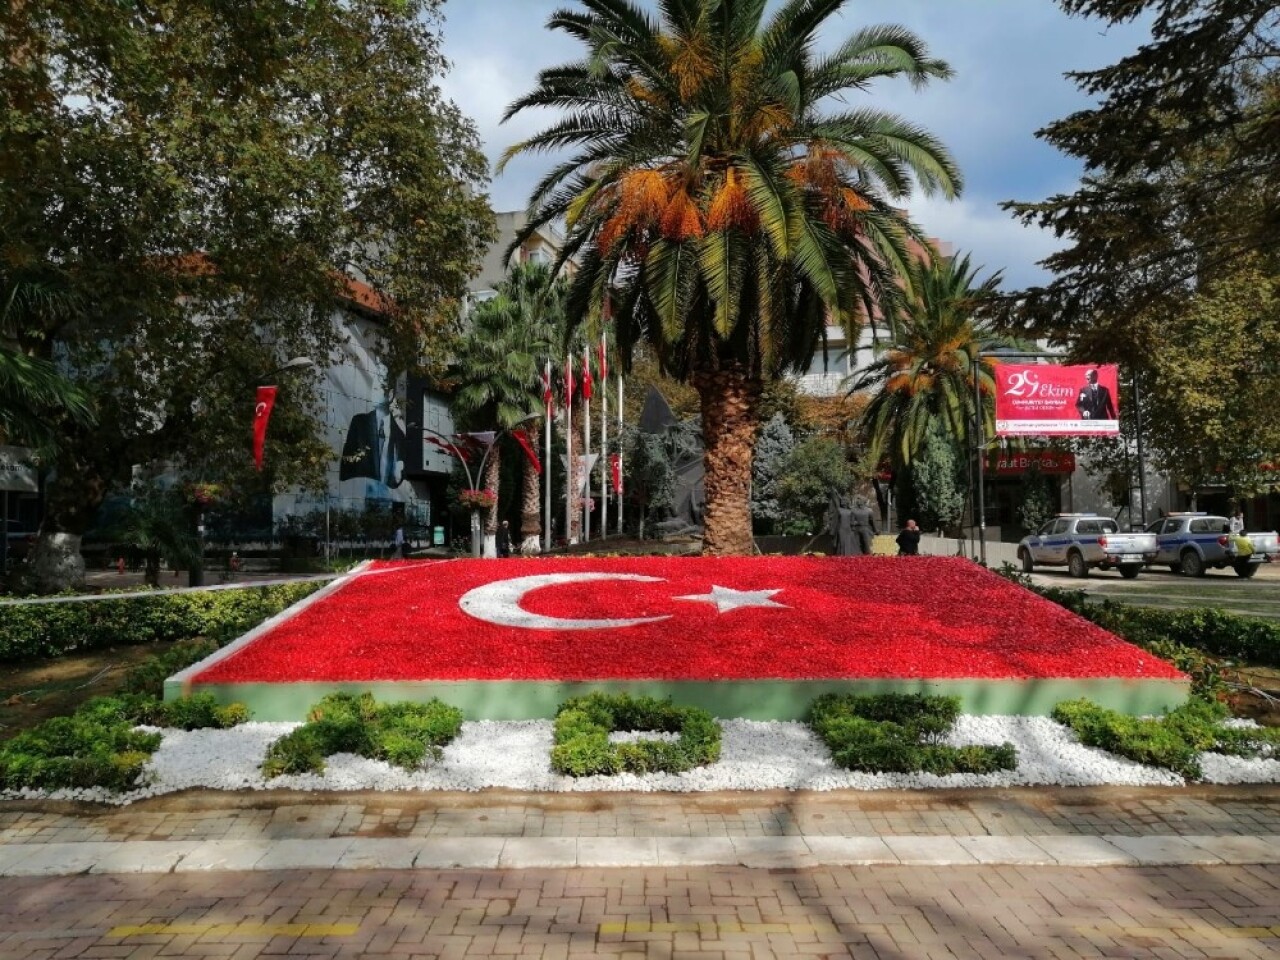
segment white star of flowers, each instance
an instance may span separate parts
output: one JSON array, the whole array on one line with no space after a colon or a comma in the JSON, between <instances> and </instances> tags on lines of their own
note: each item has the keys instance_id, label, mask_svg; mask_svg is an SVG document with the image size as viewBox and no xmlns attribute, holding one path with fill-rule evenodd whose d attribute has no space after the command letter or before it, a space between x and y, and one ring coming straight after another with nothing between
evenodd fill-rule
<instances>
[{"instance_id":1,"label":"white star of flowers","mask_svg":"<svg viewBox=\"0 0 1280 960\"><path fill-rule=\"evenodd\" d=\"M769 598L782 591L777 589L750 591L744 591L713 585L709 594L677 596L672 599L709 603L716 606L718 612L722 613L742 608L762 607L787 609L786 605L775 602Z\"/></svg>"}]
</instances>

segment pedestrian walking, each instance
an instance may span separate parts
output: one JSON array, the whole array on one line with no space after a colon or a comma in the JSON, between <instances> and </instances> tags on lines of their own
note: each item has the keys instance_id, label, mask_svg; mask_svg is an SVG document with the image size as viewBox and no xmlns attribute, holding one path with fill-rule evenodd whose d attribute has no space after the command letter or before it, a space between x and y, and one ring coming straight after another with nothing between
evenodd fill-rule
<instances>
[{"instance_id":1,"label":"pedestrian walking","mask_svg":"<svg viewBox=\"0 0 1280 960\"><path fill-rule=\"evenodd\" d=\"M496 550L498 558L508 558L511 554L511 537L509 525L509 521L503 520L498 529L496 536Z\"/></svg>"}]
</instances>

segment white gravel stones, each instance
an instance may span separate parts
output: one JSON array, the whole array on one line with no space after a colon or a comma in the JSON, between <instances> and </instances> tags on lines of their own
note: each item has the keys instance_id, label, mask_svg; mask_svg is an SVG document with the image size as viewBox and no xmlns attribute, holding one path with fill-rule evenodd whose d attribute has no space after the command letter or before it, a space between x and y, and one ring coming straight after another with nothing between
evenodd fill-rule
<instances>
[{"instance_id":1,"label":"white gravel stones","mask_svg":"<svg viewBox=\"0 0 1280 960\"><path fill-rule=\"evenodd\" d=\"M694 792L775 789L800 790L970 788L1045 785L1180 785L1183 779L1168 771L1144 766L1080 744L1070 729L1043 717L962 716L949 740L953 745L1013 743L1019 753L1017 770L990 775L866 774L837 769L824 746L805 725L793 722L723 721L722 756L717 763L681 774L603 776L575 779L554 774L548 765L553 733L551 721L468 722L437 763L413 772L353 755L330 756L325 773L263 779L259 766L270 743L296 726L291 723L248 723L229 730L164 731L164 740L150 762L148 786L123 796L99 790L9 793L8 797L41 797L121 803L185 789L408 790L474 791L489 788L558 792L653 791ZM1217 783L1280 782L1280 759L1248 760L1205 753L1202 759L1206 781Z\"/></svg>"}]
</instances>

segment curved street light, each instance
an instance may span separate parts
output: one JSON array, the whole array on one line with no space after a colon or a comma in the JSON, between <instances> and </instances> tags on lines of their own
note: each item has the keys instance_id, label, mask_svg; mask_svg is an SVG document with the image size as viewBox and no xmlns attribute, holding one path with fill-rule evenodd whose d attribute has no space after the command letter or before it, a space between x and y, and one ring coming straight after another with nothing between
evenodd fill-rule
<instances>
[{"instance_id":1,"label":"curved street light","mask_svg":"<svg viewBox=\"0 0 1280 960\"><path fill-rule=\"evenodd\" d=\"M484 443L484 452L475 474L473 475L461 447L451 437L417 423L409 423L408 427L420 430L425 434L430 434L443 441L442 445L456 457L461 464L467 477L469 488L475 490L480 489L478 482L482 482L489 457L500 438L532 420L538 419L542 414L534 413L526 416L509 426L493 431L458 432L454 436L478 438L491 435L491 439ZM471 545L473 558L480 558L482 554L482 538L479 511L472 509L471 514Z\"/></svg>"}]
</instances>

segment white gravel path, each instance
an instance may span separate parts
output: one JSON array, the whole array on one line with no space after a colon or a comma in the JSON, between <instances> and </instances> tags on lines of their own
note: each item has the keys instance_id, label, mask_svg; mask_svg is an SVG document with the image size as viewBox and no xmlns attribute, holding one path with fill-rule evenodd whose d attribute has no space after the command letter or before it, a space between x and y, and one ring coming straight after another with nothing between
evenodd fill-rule
<instances>
[{"instance_id":1,"label":"white gravel path","mask_svg":"<svg viewBox=\"0 0 1280 960\"><path fill-rule=\"evenodd\" d=\"M955 745L1013 742L1020 761L1015 771L989 775L869 774L844 771L834 766L825 747L803 723L724 720L721 761L680 775L617 776L574 779L552 773L549 762L553 726L550 721L464 723L460 736L444 750L440 762L413 772L349 754L330 757L324 775L283 776L267 782L258 768L269 744L297 725L292 723L249 723L230 730L164 731L164 740L148 766L149 784L125 796L97 790L10 793L6 796L93 800L117 804L191 788L230 790L477 790L498 787L529 791L586 792L592 791L685 792L774 789L792 790L978 788L1044 785L1182 785L1183 779L1169 771L1148 767L1081 745L1071 731L1046 717L963 716L948 741ZM1215 783L1280 782L1280 759L1246 760L1205 753L1202 761L1206 780Z\"/></svg>"}]
</instances>

